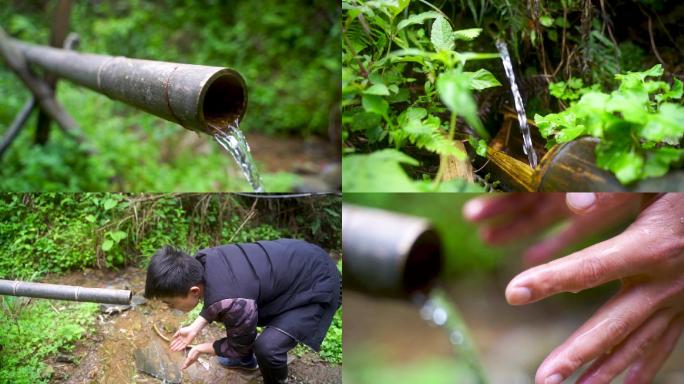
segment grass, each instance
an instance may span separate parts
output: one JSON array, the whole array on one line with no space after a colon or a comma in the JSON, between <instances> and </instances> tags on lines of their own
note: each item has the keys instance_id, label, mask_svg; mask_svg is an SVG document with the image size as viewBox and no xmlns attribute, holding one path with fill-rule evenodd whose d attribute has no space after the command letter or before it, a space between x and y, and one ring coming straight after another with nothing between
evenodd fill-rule
<instances>
[{"instance_id":1,"label":"grass","mask_svg":"<svg viewBox=\"0 0 684 384\"><path fill-rule=\"evenodd\" d=\"M77 341L93 330L94 314L98 308L96 304L86 303L51 302L47 300L21 298L6 296L0 298L0 329L4 330L0 334L0 358L2 365L0 372L0 382L7 383L48 383L52 372L49 366L45 364L45 360L58 354L72 351Z\"/></svg>"}]
</instances>

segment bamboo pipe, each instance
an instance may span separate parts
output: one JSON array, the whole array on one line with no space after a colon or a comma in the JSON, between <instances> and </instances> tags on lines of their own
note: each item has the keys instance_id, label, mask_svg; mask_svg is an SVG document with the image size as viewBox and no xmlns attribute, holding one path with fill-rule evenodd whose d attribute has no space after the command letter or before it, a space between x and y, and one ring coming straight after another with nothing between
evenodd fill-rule
<instances>
[{"instance_id":1,"label":"bamboo pipe","mask_svg":"<svg viewBox=\"0 0 684 384\"><path fill-rule=\"evenodd\" d=\"M92 288L77 286L50 284L26 282L22 281L0 280L0 295L24 296L41 298L82 302L90 302L110 304L129 304L133 293L129 290L97 288Z\"/></svg>"},{"instance_id":2,"label":"bamboo pipe","mask_svg":"<svg viewBox=\"0 0 684 384\"><path fill-rule=\"evenodd\" d=\"M343 235L344 278L349 287L379 296L406 298L417 291L427 291L442 270L442 252L440 238L429 222L424 219L376 209L367 208L344 204L342 209Z\"/></svg>"},{"instance_id":3,"label":"bamboo pipe","mask_svg":"<svg viewBox=\"0 0 684 384\"><path fill-rule=\"evenodd\" d=\"M8 39L9 44L22 53L28 63L42 68L48 72L160 117L178 124L188 129L213 135L217 129L225 128L236 119L242 119L247 106L247 91L244 79L237 71L228 68L145 60L75 52L51 47L31 44L14 39Z\"/></svg>"}]
</instances>

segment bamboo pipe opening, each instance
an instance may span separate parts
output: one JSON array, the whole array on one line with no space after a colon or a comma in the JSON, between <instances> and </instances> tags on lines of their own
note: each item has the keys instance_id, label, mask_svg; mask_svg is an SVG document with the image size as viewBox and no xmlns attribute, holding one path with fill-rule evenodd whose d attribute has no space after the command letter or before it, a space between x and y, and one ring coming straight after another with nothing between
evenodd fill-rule
<instances>
[{"instance_id":1,"label":"bamboo pipe opening","mask_svg":"<svg viewBox=\"0 0 684 384\"><path fill-rule=\"evenodd\" d=\"M403 285L406 292L425 291L429 289L431 284L439 275L442 269L442 254L441 243L438 234L432 229L428 229L417 237L408 254L404 265L403 278Z\"/></svg>"},{"instance_id":2,"label":"bamboo pipe opening","mask_svg":"<svg viewBox=\"0 0 684 384\"><path fill-rule=\"evenodd\" d=\"M205 90L201 93L199 103L202 107L200 113L201 119L210 127L207 131L212 132L212 128L224 129L227 125L232 123L237 119L241 120L245 112L247 100L246 86L241 76L237 73L229 69L226 69L218 72L208 80Z\"/></svg>"}]
</instances>

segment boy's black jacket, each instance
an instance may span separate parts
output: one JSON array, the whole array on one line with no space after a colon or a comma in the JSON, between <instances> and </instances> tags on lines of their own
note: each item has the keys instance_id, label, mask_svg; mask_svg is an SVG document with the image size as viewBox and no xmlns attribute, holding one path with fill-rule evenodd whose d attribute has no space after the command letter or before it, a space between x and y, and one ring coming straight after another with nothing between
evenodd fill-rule
<instances>
[{"instance_id":1,"label":"boy's black jacket","mask_svg":"<svg viewBox=\"0 0 684 384\"><path fill-rule=\"evenodd\" d=\"M253 243L238 243L200 250L195 256L204 266L204 307L200 315L209 321L220 320L221 315L228 329L227 317L234 319L246 318L251 315L239 312L253 311L255 302L258 321L255 325L275 327L301 342L318 351L332 320L334 314L340 304L341 276L330 256L322 248L301 240L281 239L272 241L260 241ZM244 299L249 305L234 305L230 312L221 308L220 301L231 303L230 299Z\"/></svg>"}]
</instances>

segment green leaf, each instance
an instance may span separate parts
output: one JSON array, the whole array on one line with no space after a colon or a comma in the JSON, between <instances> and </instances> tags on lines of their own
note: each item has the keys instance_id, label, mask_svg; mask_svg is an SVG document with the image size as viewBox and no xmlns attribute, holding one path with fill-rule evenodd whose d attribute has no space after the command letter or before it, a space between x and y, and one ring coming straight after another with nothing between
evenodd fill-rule
<instances>
[{"instance_id":1,"label":"green leaf","mask_svg":"<svg viewBox=\"0 0 684 384\"><path fill-rule=\"evenodd\" d=\"M416 15L412 15L409 17L403 20L397 25L397 29L400 30L408 26L416 24L420 24L429 19L434 19L443 16L439 13L434 11L430 11L422 13Z\"/></svg>"},{"instance_id":2,"label":"green leaf","mask_svg":"<svg viewBox=\"0 0 684 384\"><path fill-rule=\"evenodd\" d=\"M430 115L425 119L427 112L424 108L410 108L399 116L400 130L393 132L393 137L398 144L407 139L418 147L423 148L438 154L448 156L453 156L461 160L466 159L466 154L460 149L454 145L454 142L448 139L441 130L441 122L438 117Z\"/></svg>"},{"instance_id":3,"label":"green leaf","mask_svg":"<svg viewBox=\"0 0 684 384\"><path fill-rule=\"evenodd\" d=\"M96 221L96 217L94 215L90 214L89 214L85 216L85 220L91 223L94 223Z\"/></svg>"},{"instance_id":4,"label":"green leaf","mask_svg":"<svg viewBox=\"0 0 684 384\"><path fill-rule=\"evenodd\" d=\"M391 11L393 17L395 17L400 13L410 4L410 0L391 0L385 3L387 8Z\"/></svg>"},{"instance_id":5,"label":"green leaf","mask_svg":"<svg viewBox=\"0 0 684 384\"><path fill-rule=\"evenodd\" d=\"M114 232L108 232L111 238L115 243L119 243L119 242L127 237L127 233L123 231L116 231Z\"/></svg>"},{"instance_id":6,"label":"green leaf","mask_svg":"<svg viewBox=\"0 0 684 384\"><path fill-rule=\"evenodd\" d=\"M113 247L114 243L112 240L108 239L104 241L101 246L102 250L106 252L110 250Z\"/></svg>"},{"instance_id":7,"label":"green leaf","mask_svg":"<svg viewBox=\"0 0 684 384\"><path fill-rule=\"evenodd\" d=\"M402 164L417 166L419 162L399 151L392 149L385 149L366 155L349 155L343 158L343 174L342 178L343 190L347 192L417 192L418 190L414 182L410 179L401 166Z\"/></svg>"},{"instance_id":8,"label":"green leaf","mask_svg":"<svg viewBox=\"0 0 684 384\"><path fill-rule=\"evenodd\" d=\"M662 141L672 145L676 145L684 135L684 107L671 103L663 103L656 115L650 115L648 121L639 132L640 136L648 140L658 142Z\"/></svg>"},{"instance_id":9,"label":"green leaf","mask_svg":"<svg viewBox=\"0 0 684 384\"><path fill-rule=\"evenodd\" d=\"M363 95L362 102L363 107L366 111L378 114L382 116L386 115L389 108L389 104L382 97L375 95Z\"/></svg>"},{"instance_id":10,"label":"green leaf","mask_svg":"<svg viewBox=\"0 0 684 384\"><path fill-rule=\"evenodd\" d=\"M105 211L109 210L113 208L117 205L117 201L110 198L109 198L105 200L103 205Z\"/></svg>"},{"instance_id":11,"label":"green leaf","mask_svg":"<svg viewBox=\"0 0 684 384\"><path fill-rule=\"evenodd\" d=\"M497 86L501 86L501 83L496 79L492 73L484 69L480 69L475 72L463 72L463 75L469 78L470 83L469 85L471 89L480 90L488 88Z\"/></svg>"},{"instance_id":12,"label":"green leaf","mask_svg":"<svg viewBox=\"0 0 684 384\"><path fill-rule=\"evenodd\" d=\"M477 106L473 98L469 88L470 84L469 78L458 69L454 69L441 74L437 80L437 90L443 103L453 112L460 116L474 129L484 138L488 138L488 134L482 125L477 114Z\"/></svg>"},{"instance_id":13,"label":"green leaf","mask_svg":"<svg viewBox=\"0 0 684 384\"><path fill-rule=\"evenodd\" d=\"M431 33L431 41L436 51L445 50L449 51L453 50L454 46L454 39L453 32L451 26L447 20L444 17L440 16L435 19L435 20L432 26Z\"/></svg>"},{"instance_id":14,"label":"green leaf","mask_svg":"<svg viewBox=\"0 0 684 384\"><path fill-rule=\"evenodd\" d=\"M637 180L640 178L644 165L644 161L643 157L633 151L625 152L615 151L605 152L597 152L597 165L613 172L621 183L628 184Z\"/></svg>"},{"instance_id":15,"label":"green leaf","mask_svg":"<svg viewBox=\"0 0 684 384\"><path fill-rule=\"evenodd\" d=\"M666 147L656 149L653 153L648 155L646 161L643 172L643 177L659 177L665 175L668 171L671 164L677 162L684 160L684 149L670 148Z\"/></svg>"},{"instance_id":16,"label":"green leaf","mask_svg":"<svg viewBox=\"0 0 684 384\"><path fill-rule=\"evenodd\" d=\"M375 84L364 91L363 93L369 95L389 96L391 94L390 93L387 87L383 84Z\"/></svg>"},{"instance_id":17,"label":"green leaf","mask_svg":"<svg viewBox=\"0 0 684 384\"><path fill-rule=\"evenodd\" d=\"M551 27L554 23L555 20L551 17L547 16L541 16L539 19L540 23L545 27Z\"/></svg>"},{"instance_id":18,"label":"green leaf","mask_svg":"<svg viewBox=\"0 0 684 384\"><path fill-rule=\"evenodd\" d=\"M453 35L454 39L459 40L469 41L473 40L478 37L481 33L482 32L482 28L473 28L469 29L459 30L453 32Z\"/></svg>"}]
</instances>

